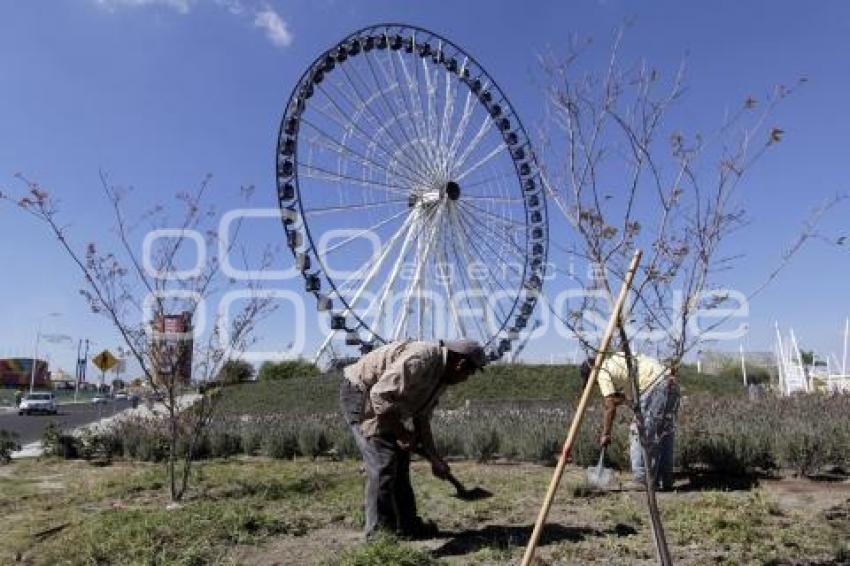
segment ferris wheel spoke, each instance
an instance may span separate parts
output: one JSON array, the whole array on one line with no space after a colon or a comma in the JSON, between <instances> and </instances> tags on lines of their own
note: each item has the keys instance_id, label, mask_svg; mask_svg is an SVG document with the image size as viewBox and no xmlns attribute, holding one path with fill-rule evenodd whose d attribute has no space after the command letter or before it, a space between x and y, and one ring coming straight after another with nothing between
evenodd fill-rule
<instances>
[{"instance_id":1,"label":"ferris wheel spoke","mask_svg":"<svg viewBox=\"0 0 850 566\"><path fill-rule=\"evenodd\" d=\"M418 134L425 144L432 163L439 164L435 141L436 141L429 128L425 116L425 111L419 91L419 83L417 69L416 65L413 65L413 72L410 71L400 50L396 55L406 81L412 116L420 118L418 122L413 122L417 129ZM415 98L419 114L413 108ZM393 65L394 75L396 67Z\"/></svg>"},{"instance_id":2,"label":"ferris wheel spoke","mask_svg":"<svg viewBox=\"0 0 850 566\"><path fill-rule=\"evenodd\" d=\"M389 170L383 165L377 166L394 174L405 178L416 185L425 182L425 176L416 168L412 168L410 163L404 162L395 156L405 155L399 151L394 152L382 143L380 133L386 133L388 138L392 139L389 135L389 130L379 122L372 123L375 127L374 133L370 134L359 123L359 117L363 116L368 107L363 101L358 105L352 102L355 112L349 115L346 123L357 124L357 129L361 139L365 137L369 140L365 145L373 150L378 147L390 162L396 162L404 173ZM331 81L330 84L344 97L349 98L345 91ZM346 135L351 131L347 126L342 126L346 131ZM365 156L356 154L362 159L370 159ZM333 137L325 134L330 139L337 141ZM316 126L312 125L314 129L319 130Z\"/></svg>"},{"instance_id":3,"label":"ferris wheel spoke","mask_svg":"<svg viewBox=\"0 0 850 566\"><path fill-rule=\"evenodd\" d=\"M347 81L361 102L363 106L367 109L377 128L375 133L385 132L386 136L399 148L403 145L393 134L389 124L394 121L391 117L386 118L382 120L376 114L372 107L361 94L349 72L345 66L341 66ZM405 161L409 171L422 181L426 181L424 175L421 171L422 163L416 164L415 159L408 161L407 155L402 153L405 157ZM395 154L382 147L389 158ZM373 97L381 95L374 92ZM366 81L363 81L364 86Z\"/></svg>"},{"instance_id":4,"label":"ferris wheel spoke","mask_svg":"<svg viewBox=\"0 0 850 566\"><path fill-rule=\"evenodd\" d=\"M449 149L449 159L453 161L460 143L466 134L467 127L474 113L476 106L477 99L473 94L472 90L468 89L463 112L463 113L457 126L451 143ZM481 87L485 90L490 87L488 81Z\"/></svg>"},{"instance_id":5,"label":"ferris wheel spoke","mask_svg":"<svg viewBox=\"0 0 850 566\"><path fill-rule=\"evenodd\" d=\"M512 238L510 234L505 234L503 230L496 229L478 219L474 215L468 214L462 207L460 210L460 216L465 219L467 225L474 228L477 233L481 233L491 239L495 239L508 245L515 256L523 260L523 264L526 253L525 249L521 246Z\"/></svg>"},{"instance_id":6,"label":"ferris wheel spoke","mask_svg":"<svg viewBox=\"0 0 850 566\"><path fill-rule=\"evenodd\" d=\"M319 86L319 90L331 103L331 105L335 110L338 117L333 117L319 105L315 106L318 111L336 123L347 132L355 130L359 133L361 138L365 141L367 146L378 145L385 154L392 155L390 151L382 145L378 144L378 141L361 127L359 123L355 121L348 120L346 112L340 106L327 92L323 87Z\"/></svg>"},{"instance_id":7,"label":"ferris wheel spoke","mask_svg":"<svg viewBox=\"0 0 850 566\"><path fill-rule=\"evenodd\" d=\"M411 213L412 223L398 256L389 276L387 277L386 282L379 287L380 296L377 302L378 310L375 316L374 321L373 328L380 328L382 323L389 295L395 287L401 269L405 262L411 242L418 240L425 225L421 220L423 212L421 208L417 208ZM370 339L374 339L376 334L373 329ZM371 305L368 312L371 312L372 307Z\"/></svg>"},{"instance_id":8,"label":"ferris wheel spoke","mask_svg":"<svg viewBox=\"0 0 850 566\"><path fill-rule=\"evenodd\" d=\"M387 242L382 247L379 251L377 260L373 264L374 255L365 261L353 276L345 283L340 288L337 295L348 304L345 314L348 314L360 297L366 288L372 281L375 276L380 270L396 243L403 235L407 236L410 232L411 227L414 221L414 215L410 214L403 224ZM365 276L363 282L354 294L352 299L348 302L342 294L342 290L347 291L354 286L345 284L358 280L359 274L368 271L368 275Z\"/></svg>"},{"instance_id":9,"label":"ferris wheel spoke","mask_svg":"<svg viewBox=\"0 0 850 566\"><path fill-rule=\"evenodd\" d=\"M486 247L491 254L496 256L501 261L516 275L522 278L522 272L515 267L515 262L507 260L511 257L518 259L517 263L524 266L526 259L524 250L514 242L505 240L503 235L485 225L475 226L471 216L467 215L460 211L458 215L460 219L459 222L463 226L467 237L472 238L471 244L475 245L476 249L479 249L476 242L479 242ZM500 252L505 248L496 249L491 241L494 237L508 244L508 250L511 256L507 258ZM475 233L471 234L466 234L466 229ZM481 254L482 258L486 256Z\"/></svg>"},{"instance_id":10,"label":"ferris wheel spoke","mask_svg":"<svg viewBox=\"0 0 850 566\"><path fill-rule=\"evenodd\" d=\"M407 89L407 96L405 100L409 101L408 107L410 114L413 118L413 123L419 138L424 141L429 152L429 157L432 161L434 158L432 143L433 137L430 132L426 120L425 110L419 91L419 82L417 70L417 66L413 64L413 73L410 72L401 51L396 53L400 68L401 67ZM390 54L388 52L388 57L390 60L395 76L396 67ZM395 80L401 84L398 76Z\"/></svg>"},{"instance_id":11,"label":"ferris wheel spoke","mask_svg":"<svg viewBox=\"0 0 850 566\"><path fill-rule=\"evenodd\" d=\"M467 190L477 186L486 185L498 180L508 178L513 175L515 176L515 171L508 171L506 172L499 173L486 178L477 180L473 182L464 184L464 188Z\"/></svg>"},{"instance_id":12,"label":"ferris wheel spoke","mask_svg":"<svg viewBox=\"0 0 850 566\"><path fill-rule=\"evenodd\" d=\"M462 295L470 311L473 312L475 308L472 303L469 291L474 287L470 284L471 275L467 269L472 265L460 254L458 243L464 236L459 228L454 221L450 221L450 227L447 231L447 236L450 236L452 254L459 276L459 280L463 287ZM489 336L489 332L481 324L481 319L473 316L472 320L482 338Z\"/></svg>"},{"instance_id":13,"label":"ferris wheel spoke","mask_svg":"<svg viewBox=\"0 0 850 566\"><path fill-rule=\"evenodd\" d=\"M479 201L490 202L513 203L523 203L525 199L519 198L504 197L494 196L482 196L474 195L470 196L466 195L464 197L464 201Z\"/></svg>"},{"instance_id":14,"label":"ferris wheel spoke","mask_svg":"<svg viewBox=\"0 0 850 566\"><path fill-rule=\"evenodd\" d=\"M376 145L375 140L369 137L367 133L363 132L360 128L346 121L344 116L339 115L339 112L334 109L336 115L332 114L325 108L318 104L312 106L315 111L336 124L343 130L348 133L357 134L358 139L366 146L368 147ZM306 121L302 115L301 122Z\"/></svg>"},{"instance_id":15,"label":"ferris wheel spoke","mask_svg":"<svg viewBox=\"0 0 850 566\"><path fill-rule=\"evenodd\" d=\"M403 109L400 113L396 104L390 101L391 97L387 95L387 91L391 88L390 78L382 64L377 59L377 57L373 58L370 53L365 53L364 58L368 66L376 88L381 93L381 97L389 113L388 116L400 116L405 113ZM399 130L403 136L407 139L408 145L422 167L422 170L429 174L433 174L428 158L422 152L411 136L407 128L403 127L400 119L396 121ZM375 66L379 67L387 85L387 89L382 88ZM401 89L396 79L396 88Z\"/></svg>"},{"instance_id":16,"label":"ferris wheel spoke","mask_svg":"<svg viewBox=\"0 0 850 566\"><path fill-rule=\"evenodd\" d=\"M470 239L470 235L464 226L459 216L459 211L456 207L453 211L453 221L455 225L455 230L457 238L460 244L460 248L464 256L467 266L479 263L469 252L469 244L473 243ZM466 274L471 287L476 291L476 295L482 303L482 309L485 314L485 323L487 327L488 334L493 327L492 317L494 313L490 306L489 298L493 294L486 292L478 280L469 276L469 273ZM487 261L479 258L487 271L493 277ZM488 286L492 292L495 289L488 282Z\"/></svg>"},{"instance_id":17,"label":"ferris wheel spoke","mask_svg":"<svg viewBox=\"0 0 850 566\"><path fill-rule=\"evenodd\" d=\"M394 205L408 202L408 199L395 199L393 200L389 200L377 202L372 202L335 206L313 208L304 210L303 213L320 214L344 211L348 211L361 209L374 208L390 205Z\"/></svg>"},{"instance_id":18,"label":"ferris wheel spoke","mask_svg":"<svg viewBox=\"0 0 850 566\"><path fill-rule=\"evenodd\" d=\"M513 230L525 232L527 228L526 224L492 212L486 209L480 207L472 203L463 201L458 205L464 208L468 208L473 209L477 212L485 215L507 226L512 227Z\"/></svg>"},{"instance_id":19,"label":"ferris wheel spoke","mask_svg":"<svg viewBox=\"0 0 850 566\"><path fill-rule=\"evenodd\" d=\"M524 278L524 274L518 269L516 267L513 262L508 261L500 252L494 248L488 238L484 238L479 235L474 241L480 242L487 248L491 255L495 256L506 267L516 275L517 275L521 282ZM524 267L525 263L525 255L520 253L515 252L513 256L521 260L520 262ZM481 258L485 257L482 253Z\"/></svg>"},{"instance_id":20,"label":"ferris wheel spoke","mask_svg":"<svg viewBox=\"0 0 850 566\"><path fill-rule=\"evenodd\" d=\"M492 120L488 114L483 119L482 123L475 136L470 143L457 159L454 164L453 173L464 165L470 154L476 149L478 145L490 130L492 126Z\"/></svg>"},{"instance_id":21,"label":"ferris wheel spoke","mask_svg":"<svg viewBox=\"0 0 850 566\"><path fill-rule=\"evenodd\" d=\"M409 188L398 185L363 179L328 170L319 166L301 162L297 162L297 165L303 167L312 172L320 173L322 175L308 175L309 177L321 180L340 182L344 181L356 183L361 185L382 188L391 193L406 196L410 194Z\"/></svg>"},{"instance_id":22,"label":"ferris wheel spoke","mask_svg":"<svg viewBox=\"0 0 850 566\"><path fill-rule=\"evenodd\" d=\"M460 228L453 219L455 210L447 216L444 243L446 255L448 255L449 243L451 244L451 253L458 277L458 282L462 288L460 292L471 314L475 309L471 294L474 289L472 282L472 275L469 271L472 265L466 256L462 255L458 243L462 241L465 236ZM477 317L473 317L472 321L479 335L484 341L489 335L488 330L481 325L481 320ZM480 302L481 296L478 292L478 308L482 308ZM487 312L487 306L483 305L482 313ZM452 296L452 300L455 304L457 299Z\"/></svg>"},{"instance_id":23,"label":"ferris wheel spoke","mask_svg":"<svg viewBox=\"0 0 850 566\"><path fill-rule=\"evenodd\" d=\"M418 90L418 83L412 78L400 53L398 53L399 60L406 83L407 87L406 89L401 87L401 78L398 74L397 69L392 54L388 51L387 56L395 81L399 86L399 93L404 103L407 107L408 115L417 137L422 143L430 163L436 163L436 158L433 150L432 143L427 133L422 131L423 124L423 120L415 120L418 116L422 116L421 111L421 99L417 94L418 105L421 113L417 115L413 105L414 92Z\"/></svg>"},{"instance_id":24,"label":"ferris wheel spoke","mask_svg":"<svg viewBox=\"0 0 850 566\"><path fill-rule=\"evenodd\" d=\"M442 126L440 132L440 146L443 156L444 173L448 178L449 172L450 146L451 142L450 135L451 126L454 115L454 105L458 89L458 83L451 80L451 76L448 70L446 70L446 84L444 110ZM465 58L463 63L460 68L461 77L466 72L469 59ZM467 95L472 93L468 90Z\"/></svg>"},{"instance_id":25,"label":"ferris wheel spoke","mask_svg":"<svg viewBox=\"0 0 850 566\"><path fill-rule=\"evenodd\" d=\"M428 116L427 121L427 127L430 137L435 138L436 122L436 96L437 82L439 73L439 69L435 66L433 78L430 69L424 57L421 61L422 72L425 78Z\"/></svg>"},{"instance_id":26,"label":"ferris wheel spoke","mask_svg":"<svg viewBox=\"0 0 850 566\"><path fill-rule=\"evenodd\" d=\"M521 260L524 265L527 253L525 249L517 243L510 233L506 234L503 230L497 229L482 221L461 207L459 214L463 218L467 225L475 229L476 233L506 244L514 256Z\"/></svg>"},{"instance_id":27,"label":"ferris wheel spoke","mask_svg":"<svg viewBox=\"0 0 850 566\"><path fill-rule=\"evenodd\" d=\"M453 81L450 71L445 70L443 113L439 133L439 146L442 150L447 146L448 140L447 140L450 121L454 114L454 99L457 91L456 87L457 83Z\"/></svg>"},{"instance_id":28,"label":"ferris wheel spoke","mask_svg":"<svg viewBox=\"0 0 850 566\"><path fill-rule=\"evenodd\" d=\"M500 277L496 276L491 266L491 261L487 261L485 254L482 253L480 248L476 242L479 241L480 234L461 219L462 215L458 215L458 224L472 249L480 262L484 264L485 268L490 275L490 279L487 279L487 284L493 292L499 290L508 292ZM492 284L494 283L500 288L498 289ZM505 262L505 265L512 265L509 263ZM506 279L507 284L512 283ZM504 314L504 309L501 314Z\"/></svg>"},{"instance_id":29,"label":"ferris wheel spoke","mask_svg":"<svg viewBox=\"0 0 850 566\"><path fill-rule=\"evenodd\" d=\"M366 234L374 231L384 226L397 219L402 215L409 214L409 210L403 210L367 228L365 228L332 246L327 247L322 252L327 255Z\"/></svg>"},{"instance_id":30,"label":"ferris wheel spoke","mask_svg":"<svg viewBox=\"0 0 850 566\"><path fill-rule=\"evenodd\" d=\"M467 231L468 225L466 225L459 214L457 220L459 226L466 237L464 241L468 241L479 261L485 265L485 268L490 276L487 280L488 286L493 292L497 290L491 281L497 285L502 292L510 293L493 271L489 264L492 262L487 260L476 243L477 238L471 236ZM501 303L497 303L502 319L506 320L509 316L505 311ZM509 267L512 265L508 262L503 262L503 264ZM506 280L507 284L511 284L511 282Z\"/></svg>"},{"instance_id":31,"label":"ferris wheel spoke","mask_svg":"<svg viewBox=\"0 0 850 566\"><path fill-rule=\"evenodd\" d=\"M393 175L401 178L413 184L418 184L422 182L407 175L390 169L384 164L379 163L345 146L310 121L302 118L302 122L308 126L323 138L329 141L333 147L328 149L337 153L341 156L344 154L349 154L353 156L365 166L367 163L374 167L383 171L389 175Z\"/></svg>"},{"instance_id":32,"label":"ferris wheel spoke","mask_svg":"<svg viewBox=\"0 0 850 566\"><path fill-rule=\"evenodd\" d=\"M322 85L317 85L318 91L326 98L337 114L338 118L332 118L328 113L324 111L320 105L316 105L316 109L321 111L326 116L334 120L341 127L347 131L355 129L362 135L363 139L373 143L377 142L362 128L358 122L349 119L349 113L341 107L334 97L332 97Z\"/></svg>"},{"instance_id":33,"label":"ferris wheel spoke","mask_svg":"<svg viewBox=\"0 0 850 566\"><path fill-rule=\"evenodd\" d=\"M464 201L457 204L463 215L476 225L480 226L497 235L506 236L505 231L510 238L515 235L526 234L527 228L523 223L501 215L481 207L469 202L471 199L465 198ZM507 228L491 226L490 219L494 220ZM520 210L522 217L526 216L524 210ZM479 214L488 218L478 218ZM506 207L502 207L504 211Z\"/></svg>"},{"instance_id":34,"label":"ferris wheel spoke","mask_svg":"<svg viewBox=\"0 0 850 566\"><path fill-rule=\"evenodd\" d=\"M354 124L348 124L342 121L338 118L330 114L325 110L321 108L321 106L317 105L315 110L336 123L342 128L348 132L352 133L357 132L367 146L371 146L376 143L367 137L368 134Z\"/></svg>"},{"instance_id":35,"label":"ferris wheel spoke","mask_svg":"<svg viewBox=\"0 0 850 566\"><path fill-rule=\"evenodd\" d=\"M476 278L470 277L467 272L467 280L476 292L476 297L481 304L485 326L488 332L493 328L493 324L492 317L494 313L491 312L489 301L485 299L491 295L486 293ZM455 226L455 230L458 236L464 233L467 237L459 237L457 239L460 245L460 248L466 260L466 265L471 265L476 263L470 254L467 245L467 240L468 236L460 223L457 213L457 209L452 209L453 219Z\"/></svg>"},{"instance_id":36,"label":"ferris wheel spoke","mask_svg":"<svg viewBox=\"0 0 850 566\"><path fill-rule=\"evenodd\" d=\"M460 174L456 176L456 180L460 181L468 175L476 170L504 151L507 147L504 142L501 142L480 160Z\"/></svg>"}]
</instances>

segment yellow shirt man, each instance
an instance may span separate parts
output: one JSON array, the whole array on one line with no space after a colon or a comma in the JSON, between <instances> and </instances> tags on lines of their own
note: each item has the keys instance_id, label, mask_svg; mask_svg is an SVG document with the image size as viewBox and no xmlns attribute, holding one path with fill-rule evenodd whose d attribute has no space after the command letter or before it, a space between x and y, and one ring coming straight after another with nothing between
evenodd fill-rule
<instances>
[{"instance_id":1,"label":"yellow shirt man","mask_svg":"<svg viewBox=\"0 0 850 566\"><path fill-rule=\"evenodd\" d=\"M607 397L618 393L622 394L630 393L629 378L625 355L620 352L606 357L597 376L597 380L602 396ZM644 393L663 376L670 372L657 359L641 354L634 355L637 368L638 386L640 393Z\"/></svg>"}]
</instances>

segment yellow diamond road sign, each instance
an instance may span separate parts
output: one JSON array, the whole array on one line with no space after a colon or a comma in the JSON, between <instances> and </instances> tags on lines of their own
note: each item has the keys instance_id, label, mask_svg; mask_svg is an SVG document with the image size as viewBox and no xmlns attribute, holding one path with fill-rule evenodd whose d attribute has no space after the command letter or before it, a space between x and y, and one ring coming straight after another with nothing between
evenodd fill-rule
<instances>
[{"instance_id":1,"label":"yellow diamond road sign","mask_svg":"<svg viewBox=\"0 0 850 566\"><path fill-rule=\"evenodd\" d=\"M105 372L114 367L118 364L118 360L108 350L104 350L93 358L92 361L98 368Z\"/></svg>"}]
</instances>

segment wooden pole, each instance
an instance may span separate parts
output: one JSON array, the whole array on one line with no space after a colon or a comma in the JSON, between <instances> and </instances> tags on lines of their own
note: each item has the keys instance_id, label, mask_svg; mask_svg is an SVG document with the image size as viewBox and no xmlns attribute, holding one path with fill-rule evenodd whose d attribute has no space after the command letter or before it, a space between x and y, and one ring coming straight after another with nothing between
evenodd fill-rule
<instances>
[{"instance_id":1,"label":"wooden pole","mask_svg":"<svg viewBox=\"0 0 850 566\"><path fill-rule=\"evenodd\" d=\"M591 372L582 394L556 467L550 482L546 495L539 513L530 539L527 545L521 564L523 566L529 566L534 556L539 539L553 500L563 474L564 468L568 460L580 426L600 368L607 352L611 339L620 319L620 315L642 254L641 250L636 250L624 279L622 287L614 305L610 318L601 343L597 352Z\"/></svg>"}]
</instances>

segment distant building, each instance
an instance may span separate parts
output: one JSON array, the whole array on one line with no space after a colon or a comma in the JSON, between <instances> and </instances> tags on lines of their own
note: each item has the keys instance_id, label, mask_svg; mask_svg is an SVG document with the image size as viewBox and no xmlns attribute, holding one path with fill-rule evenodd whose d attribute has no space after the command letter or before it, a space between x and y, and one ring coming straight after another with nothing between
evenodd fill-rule
<instances>
[{"instance_id":1,"label":"distant building","mask_svg":"<svg viewBox=\"0 0 850 566\"><path fill-rule=\"evenodd\" d=\"M69 390L73 390L75 387L75 378L63 370L62 369L58 369L50 372L50 379L51 385L54 390L64 389Z\"/></svg>"},{"instance_id":2,"label":"distant building","mask_svg":"<svg viewBox=\"0 0 850 566\"><path fill-rule=\"evenodd\" d=\"M162 315L157 317L152 324L153 331L152 348L153 359L159 370L158 385L166 385L172 383L188 385L191 381L193 354L193 330L191 313L187 311L177 315Z\"/></svg>"},{"instance_id":3,"label":"distant building","mask_svg":"<svg viewBox=\"0 0 850 566\"><path fill-rule=\"evenodd\" d=\"M32 376L33 358L10 358L8 359L0 359L0 387L11 388L29 388ZM50 383L47 361L42 360L36 360L36 368L34 380L35 387L42 388L49 387Z\"/></svg>"}]
</instances>

